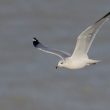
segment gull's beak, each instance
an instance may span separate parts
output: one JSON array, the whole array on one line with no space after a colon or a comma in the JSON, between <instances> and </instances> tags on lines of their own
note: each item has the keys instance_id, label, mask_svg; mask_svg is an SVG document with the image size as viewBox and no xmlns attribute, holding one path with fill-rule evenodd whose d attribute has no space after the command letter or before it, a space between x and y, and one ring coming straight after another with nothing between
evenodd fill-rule
<instances>
[{"instance_id":1,"label":"gull's beak","mask_svg":"<svg viewBox=\"0 0 110 110\"><path fill-rule=\"evenodd\" d=\"M56 69L58 69L58 66L56 66Z\"/></svg>"}]
</instances>

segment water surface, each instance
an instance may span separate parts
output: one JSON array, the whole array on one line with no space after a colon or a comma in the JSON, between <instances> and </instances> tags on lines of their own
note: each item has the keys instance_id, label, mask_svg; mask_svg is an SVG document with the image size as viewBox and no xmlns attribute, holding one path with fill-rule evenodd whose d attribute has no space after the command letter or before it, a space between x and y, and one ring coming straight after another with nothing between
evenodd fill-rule
<instances>
[{"instance_id":1,"label":"water surface","mask_svg":"<svg viewBox=\"0 0 110 110\"><path fill-rule=\"evenodd\" d=\"M36 49L32 46L32 39L35 34L39 34L38 39L50 46L55 48L64 50L72 53L74 45L75 47L76 38L79 34L82 31L88 26L93 23L109 11L109 5L110 1L108 0L93 1L83 0L72 1L72 0L17 0L1 0L0 3L0 110L50 110L110 110L110 53L109 49L110 45L110 22L106 23L98 34L89 53L89 57L101 60L103 61L95 66L91 66L81 70L70 70L62 69L56 70L55 67L59 59L56 57L48 54L44 54Z\"/></svg>"}]
</instances>

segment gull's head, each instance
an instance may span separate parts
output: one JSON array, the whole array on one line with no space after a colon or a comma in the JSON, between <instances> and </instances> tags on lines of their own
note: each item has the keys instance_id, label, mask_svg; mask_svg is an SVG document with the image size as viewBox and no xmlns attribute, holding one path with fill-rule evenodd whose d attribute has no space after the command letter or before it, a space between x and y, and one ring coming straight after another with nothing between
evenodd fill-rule
<instances>
[{"instance_id":1,"label":"gull's head","mask_svg":"<svg viewBox=\"0 0 110 110\"><path fill-rule=\"evenodd\" d=\"M65 67L65 62L66 61L62 60L60 62L59 60L57 67L56 65L56 69L59 67Z\"/></svg>"}]
</instances>

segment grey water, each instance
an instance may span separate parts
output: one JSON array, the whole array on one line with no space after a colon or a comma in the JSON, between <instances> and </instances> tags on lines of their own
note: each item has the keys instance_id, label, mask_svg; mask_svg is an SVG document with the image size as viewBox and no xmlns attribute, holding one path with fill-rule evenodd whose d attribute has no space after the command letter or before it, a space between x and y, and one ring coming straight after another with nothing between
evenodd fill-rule
<instances>
[{"instance_id":1,"label":"grey water","mask_svg":"<svg viewBox=\"0 0 110 110\"><path fill-rule=\"evenodd\" d=\"M90 50L89 55L92 58L98 59L102 61L96 65L92 66L79 70L72 70L60 69L56 70L55 67L60 59L55 56L49 54L43 53L34 48L32 44L32 38L35 36L42 42L47 45L54 48L63 50L72 53L75 45L77 36L86 28L90 25L96 21L110 10L110 1L108 0L73 0L8 0L0 0L0 110L109 110L110 108L110 21L106 23L97 35Z\"/></svg>"}]
</instances>

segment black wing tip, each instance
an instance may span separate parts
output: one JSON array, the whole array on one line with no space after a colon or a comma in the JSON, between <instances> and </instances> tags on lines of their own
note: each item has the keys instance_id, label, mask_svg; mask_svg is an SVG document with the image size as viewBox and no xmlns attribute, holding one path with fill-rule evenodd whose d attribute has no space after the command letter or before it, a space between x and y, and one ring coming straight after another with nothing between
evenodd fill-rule
<instances>
[{"instance_id":1,"label":"black wing tip","mask_svg":"<svg viewBox=\"0 0 110 110\"><path fill-rule=\"evenodd\" d=\"M39 40L34 37L33 39L33 43L34 47L38 47L36 46L41 42L37 41Z\"/></svg>"},{"instance_id":2,"label":"black wing tip","mask_svg":"<svg viewBox=\"0 0 110 110\"><path fill-rule=\"evenodd\" d=\"M109 12L103 17L102 18L102 19L105 18L110 15L110 12Z\"/></svg>"},{"instance_id":3,"label":"black wing tip","mask_svg":"<svg viewBox=\"0 0 110 110\"><path fill-rule=\"evenodd\" d=\"M100 19L96 22L96 23L109 16L110 14L110 12L109 12L105 15Z\"/></svg>"},{"instance_id":4,"label":"black wing tip","mask_svg":"<svg viewBox=\"0 0 110 110\"><path fill-rule=\"evenodd\" d=\"M106 15L108 15L106 16L110 15L110 13L109 11Z\"/></svg>"}]
</instances>

